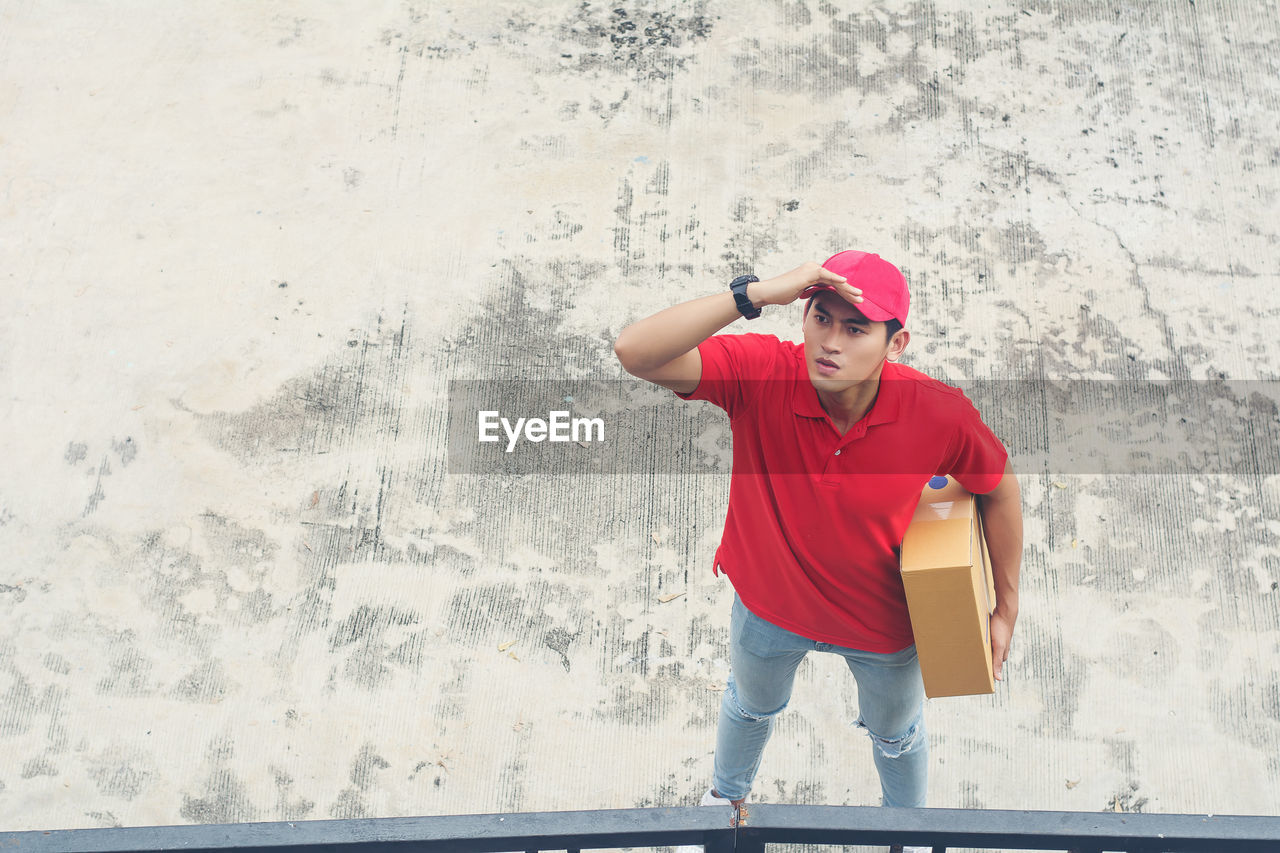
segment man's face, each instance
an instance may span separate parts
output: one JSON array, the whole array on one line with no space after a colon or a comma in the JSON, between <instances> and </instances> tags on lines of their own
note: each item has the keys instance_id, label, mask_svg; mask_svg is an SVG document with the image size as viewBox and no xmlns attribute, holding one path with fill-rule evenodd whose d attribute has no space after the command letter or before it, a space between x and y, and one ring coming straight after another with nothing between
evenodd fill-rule
<instances>
[{"instance_id":1,"label":"man's face","mask_svg":"<svg viewBox=\"0 0 1280 853\"><path fill-rule=\"evenodd\" d=\"M901 329L895 336L892 343L886 341L884 322L871 322L852 304L833 292L825 291L817 295L806 314L803 325L805 354L809 376L816 388L832 393L837 393L877 375L885 358L892 353L896 357L906 346L906 331Z\"/></svg>"}]
</instances>

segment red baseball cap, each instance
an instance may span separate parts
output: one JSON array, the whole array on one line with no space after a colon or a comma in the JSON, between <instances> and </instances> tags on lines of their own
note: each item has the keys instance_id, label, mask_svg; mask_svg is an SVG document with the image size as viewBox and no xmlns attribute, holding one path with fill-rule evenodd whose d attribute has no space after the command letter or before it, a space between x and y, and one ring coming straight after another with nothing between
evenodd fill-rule
<instances>
[{"instance_id":1,"label":"red baseball cap","mask_svg":"<svg viewBox=\"0 0 1280 853\"><path fill-rule=\"evenodd\" d=\"M824 268L846 278L849 284L862 290L863 301L853 305L872 322L882 322L897 318L905 327L910 301L909 290L904 276L898 268L876 254L853 250L847 250L835 254L822 264ZM835 290L831 285L813 285L802 292L802 296L811 296L819 290Z\"/></svg>"}]
</instances>

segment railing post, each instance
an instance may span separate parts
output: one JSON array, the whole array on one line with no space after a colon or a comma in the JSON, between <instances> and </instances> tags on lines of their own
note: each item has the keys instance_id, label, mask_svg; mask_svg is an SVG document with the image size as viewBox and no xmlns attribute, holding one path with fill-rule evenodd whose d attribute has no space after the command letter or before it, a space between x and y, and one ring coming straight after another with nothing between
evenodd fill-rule
<instances>
[{"instance_id":1,"label":"railing post","mask_svg":"<svg viewBox=\"0 0 1280 853\"><path fill-rule=\"evenodd\" d=\"M734 853L742 848L735 845L735 830L730 829L709 832L704 847L706 853Z\"/></svg>"}]
</instances>

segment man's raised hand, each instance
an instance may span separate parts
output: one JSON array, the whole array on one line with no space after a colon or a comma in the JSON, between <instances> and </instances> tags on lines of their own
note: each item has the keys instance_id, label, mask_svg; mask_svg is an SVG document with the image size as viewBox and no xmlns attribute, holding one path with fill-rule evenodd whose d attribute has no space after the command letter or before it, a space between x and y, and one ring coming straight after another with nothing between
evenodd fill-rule
<instances>
[{"instance_id":1,"label":"man's raised hand","mask_svg":"<svg viewBox=\"0 0 1280 853\"><path fill-rule=\"evenodd\" d=\"M805 291L816 286L829 287L850 303L856 304L862 301L861 290L847 283L847 279L828 270L817 263L810 261L793 270L770 279L749 285L748 296L755 305L787 305L804 296L810 295Z\"/></svg>"}]
</instances>

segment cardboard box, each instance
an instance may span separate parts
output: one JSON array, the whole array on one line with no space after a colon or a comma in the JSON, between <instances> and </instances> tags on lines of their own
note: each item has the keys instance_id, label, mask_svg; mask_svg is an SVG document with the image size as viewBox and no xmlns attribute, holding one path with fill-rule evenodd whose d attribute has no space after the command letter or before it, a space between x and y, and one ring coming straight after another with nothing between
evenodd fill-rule
<instances>
[{"instance_id":1,"label":"cardboard box","mask_svg":"<svg viewBox=\"0 0 1280 853\"><path fill-rule=\"evenodd\" d=\"M925 488L901 547L901 571L927 697L937 697L994 693L989 620L996 601L993 576L977 503L973 495L950 477L939 489L932 486L944 478L937 477Z\"/></svg>"}]
</instances>

